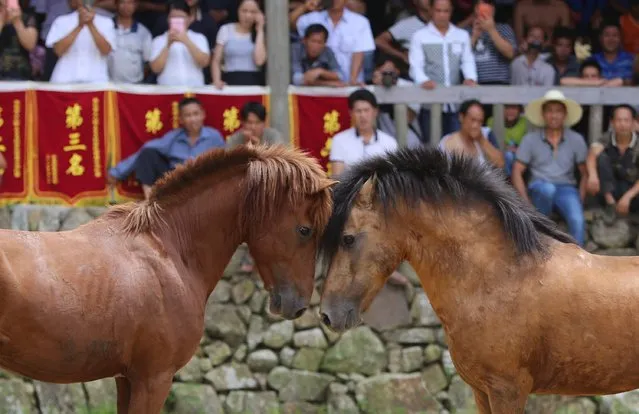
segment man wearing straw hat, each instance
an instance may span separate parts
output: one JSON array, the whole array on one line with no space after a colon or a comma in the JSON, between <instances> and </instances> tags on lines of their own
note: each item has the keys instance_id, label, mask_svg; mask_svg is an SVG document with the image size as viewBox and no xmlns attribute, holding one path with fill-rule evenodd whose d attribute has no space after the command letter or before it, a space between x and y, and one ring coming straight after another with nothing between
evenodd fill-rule
<instances>
[{"instance_id":1,"label":"man wearing straw hat","mask_svg":"<svg viewBox=\"0 0 639 414\"><path fill-rule=\"evenodd\" d=\"M516 153L516 158L511 177L514 186L524 199L530 202L543 214L549 215L555 208L567 223L570 234L583 246L585 234L582 202L585 196L587 178L586 159L588 150L583 136L571 129L582 117L582 108L576 101L566 98L560 90L549 90L543 97L528 104L525 110L525 115L532 124L540 128L524 136ZM527 186L524 180L523 174L528 169L532 175ZM580 181L578 187L575 166L580 172Z\"/></svg>"}]
</instances>

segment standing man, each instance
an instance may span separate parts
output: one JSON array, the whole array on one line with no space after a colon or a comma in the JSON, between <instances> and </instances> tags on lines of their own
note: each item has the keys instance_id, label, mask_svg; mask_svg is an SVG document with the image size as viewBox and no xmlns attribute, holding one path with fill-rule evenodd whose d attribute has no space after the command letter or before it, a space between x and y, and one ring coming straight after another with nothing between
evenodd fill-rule
<instances>
[{"instance_id":1,"label":"standing man","mask_svg":"<svg viewBox=\"0 0 639 414\"><path fill-rule=\"evenodd\" d=\"M452 5L451 0L431 0L431 20L426 27L415 32L411 40L409 51L410 75L414 82L426 90L431 90L438 86L454 86L462 83L460 73L464 76L463 84L473 86L478 82L477 70L472 50L470 35L467 31L457 27L450 22L452 11ZM451 133L459 129L459 122L456 113L457 109L455 104L444 104L442 118L442 136ZM419 117L423 137L429 137L424 141L429 142L430 137L430 107L422 106Z\"/></svg>"},{"instance_id":2,"label":"standing man","mask_svg":"<svg viewBox=\"0 0 639 414\"><path fill-rule=\"evenodd\" d=\"M222 148L226 145L221 134L215 129L204 126L205 112L199 100L195 98L184 98L179 104L179 119L182 126L169 132L162 137L148 141L135 153L120 162L114 167L109 170L108 179L109 184L113 185L118 181L125 180L131 173L135 172L136 177L142 185L145 197L148 198L152 185L167 172L173 170L176 166L196 157L212 148Z\"/></svg>"},{"instance_id":3,"label":"standing man","mask_svg":"<svg viewBox=\"0 0 639 414\"><path fill-rule=\"evenodd\" d=\"M584 245L585 233L582 201L585 196L587 176L586 164L587 148L584 137L570 128L580 120L583 112L581 106L575 101L568 99L559 90L550 90L541 98L531 102L525 109L525 115L531 123L540 129L526 134L517 150L511 178L513 185L524 199L530 202L542 213L549 216L555 207L567 223L570 233L580 245ZM527 187L523 175L528 168L531 172L531 178ZM577 187L575 166L580 174L580 181Z\"/></svg>"}]
</instances>

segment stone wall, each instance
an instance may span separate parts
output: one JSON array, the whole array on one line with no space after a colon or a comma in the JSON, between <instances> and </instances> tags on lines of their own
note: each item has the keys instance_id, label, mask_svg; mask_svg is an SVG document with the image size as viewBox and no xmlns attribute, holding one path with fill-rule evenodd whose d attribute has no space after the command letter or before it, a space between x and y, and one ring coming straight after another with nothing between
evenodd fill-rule
<instances>
[{"instance_id":1,"label":"stone wall","mask_svg":"<svg viewBox=\"0 0 639 414\"><path fill-rule=\"evenodd\" d=\"M324 329L317 316L318 293L314 293L311 310L296 321L285 321L267 314L267 296L258 277L239 272L239 261L242 251L238 250L210 298L206 309L205 332L199 349L190 362L177 374L165 411L180 414L217 413L475 413L475 407L471 391L455 372L440 323L416 279L408 286L387 285L365 316L366 324L340 336ZM112 379L81 384L57 385L28 380L0 371L0 413L88 413L99 414L115 413L115 385ZM101 214L105 210L100 208L72 209L60 207L17 206L0 210L0 228L55 231L75 228ZM527 413L561 413L565 414L624 413L639 412L639 393L632 392L603 398L529 397ZM632 221L624 221L608 228L595 219L597 213L590 210L587 214L590 232L588 250L606 254L635 254L636 228Z\"/></svg>"}]
</instances>

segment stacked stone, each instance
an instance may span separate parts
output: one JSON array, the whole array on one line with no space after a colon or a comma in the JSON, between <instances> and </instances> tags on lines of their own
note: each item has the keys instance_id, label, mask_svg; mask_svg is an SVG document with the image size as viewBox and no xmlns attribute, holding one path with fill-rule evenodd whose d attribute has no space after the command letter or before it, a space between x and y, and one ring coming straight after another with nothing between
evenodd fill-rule
<instances>
[{"instance_id":1,"label":"stacked stone","mask_svg":"<svg viewBox=\"0 0 639 414\"><path fill-rule=\"evenodd\" d=\"M318 314L319 294L314 292L311 307L301 318L290 322L268 314L268 295L257 276L240 273L239 266L242 250L237 251L208 302L205 315L205 331L198 350L189 363L177 373L166 406L166 413L346 413L475 413L476 409L471 390L457 374L447 348L445 333L417 279L404 288L392 287L403 302L399 307L405 309L404 321L385 327L381 322L364 325L338 336L320 324ZM110 379L81 384L57 385L28 380L0 372L0 413L115 413L115 382ZM613 414L639 412L639 391L601 398L573 398L553 396L530 396L526 413L596 414L605 412ZM31 206L20 206L13 209L0 209L0 225L31 230L71 228L95 218L102 210ZM601 243L603 237L593 228L593 238Z\"/></svg>"}]
</instances>

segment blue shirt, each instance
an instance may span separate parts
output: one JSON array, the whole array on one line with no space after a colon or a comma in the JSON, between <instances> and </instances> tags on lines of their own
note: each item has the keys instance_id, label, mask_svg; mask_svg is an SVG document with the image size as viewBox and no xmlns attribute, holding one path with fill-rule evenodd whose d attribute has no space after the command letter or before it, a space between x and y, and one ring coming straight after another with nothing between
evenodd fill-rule
<instances>
[{"instance_id":1,"label":"blue shirt","mask_svg":"<svg viewBox=\"0 0 639 414\"><path fill-rule=\"evenodd\" d=\"M633 78L633 68L634 58L633 54L620 50L615 60L611 63L606 60L602 52L593 55L593 59L599 64L602 70L602 77L608 80L618 78L625 80Z\"/></svg>"},{"instance_id":2,"label":"blue shirt","mask_svg":"<svg viewBox=\"0 0 639 414\"><path fill-rule=\"evenodd\" d=\"M225 142L222 136L216 129L208 127L203 127L200 136L193 145L184 129L180 128L170 131L160 138L154 139L147 142L138 151L127 158L121 161L114 167L110 169L109 174L118 180L125 180L135 169L138 156L142 148L153 148L169 160L169 164L172 169L190 159L196 158L199 155L213 148L225 148Z\"/></svg>"}]
</instances>

